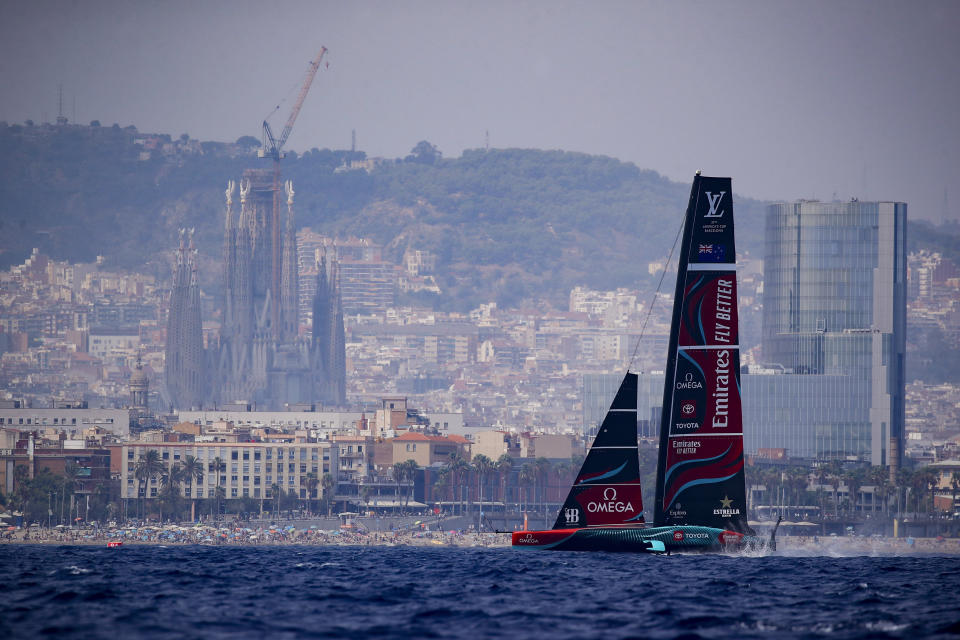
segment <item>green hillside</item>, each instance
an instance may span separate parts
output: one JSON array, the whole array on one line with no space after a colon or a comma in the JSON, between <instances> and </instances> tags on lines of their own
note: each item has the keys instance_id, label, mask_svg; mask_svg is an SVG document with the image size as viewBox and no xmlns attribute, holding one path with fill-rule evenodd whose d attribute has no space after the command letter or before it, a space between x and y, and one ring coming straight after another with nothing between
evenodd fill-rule
<instances>
[{"instance_id":1,"label":"green hillside","mask_svg":"<svg viewBox=\"0 0 960 640\"><path fill-rule=\"evenodd\" d=\"M398 262L406 247L432 250L438 257L438 281L445 294L432 302L442 308L465 310L490 299L509 307L526 298L546 298L562 305L571 287L580 284L601 288L638 285L648 281L647 262L665 258L674 240L690 187L612 158L571 152L511 149L466 151L460 158L444 159L423 141L408 158L381 162L371 171L342 169L345 161L363 159L363 153L315 149L283 160L284 177L295 180L297 224L331 235L368 237L385 246L387 258ZM218 288L223 190L228 179L238 179L245 167L266 166L243 145L174 140L162 135L160 142L178 149L163 155L156 149L144 160L143 137L133 127L29 126L0 126L0 267L22 261L34 246L57 258L84 262L103 254L110 263L129 268L144 268L164 278L178 227L195 227L204 266L202 276L209 290ZM762 236L762 203L737 197L738 247L759 256Z\"/></svg>"}]
</instances>

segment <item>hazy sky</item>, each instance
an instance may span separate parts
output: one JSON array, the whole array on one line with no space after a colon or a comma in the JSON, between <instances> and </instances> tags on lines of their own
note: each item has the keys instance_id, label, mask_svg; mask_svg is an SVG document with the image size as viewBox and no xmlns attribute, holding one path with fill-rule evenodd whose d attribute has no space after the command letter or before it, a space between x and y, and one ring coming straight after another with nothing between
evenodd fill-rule
<instances>
[{"instance_id":1,"label":"hazy sky","mask_svg":"<svg viewBox=\"0 0 960 640\"><path fill-rule=\"evenodd\" d=\"M301 151L314 147L349 148L351 128L356 130L358 147L374 156L400 157L425 138L450 157L483 145L488 130L490 146L562 149L614 156L686 183L697 168L714 175L732 175L737 193L765 199L834 198L907 200L911 216L940 220L947 189L951 219L958 219L960 154L960 1L557 2L551 1L291 2L4 1L0 7L0 119L15 122L56 118L58 83L64 86L64 115L86 122L134 124L142 131L232 141L242 135L260 136L260 121L283 99L280 112L270 120L275 132L281 130L311 58L325 44L330 65L319 73L286 148Z\"/></svg>"}]
</instances>

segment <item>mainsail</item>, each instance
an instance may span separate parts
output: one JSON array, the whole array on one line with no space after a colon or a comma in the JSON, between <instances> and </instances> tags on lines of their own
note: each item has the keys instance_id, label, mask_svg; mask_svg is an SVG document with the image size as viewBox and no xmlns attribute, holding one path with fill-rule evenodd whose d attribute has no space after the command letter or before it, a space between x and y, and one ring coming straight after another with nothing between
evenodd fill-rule
<instances>
[{"instance_id":1,"label":"mainsail","mask_svg":"<svg viewBox=\"0 0 960 640\"><path fill-rule=\"evenodd\" d=\"M654 516L654 526L699 525L752 534L747 523L740 389L736 272L731 178L704 177L698 173L694 179L683 232L665 379Z\"/></svg>"},{"instance_id":2,"label":"mainsail","mask_svg":"<svg viewBox=\"0 0 960 640\"><path fill-rule=\"evenodd\" d=\"M554 525L553 529L571 529L589 527L635 525L644 523L639 468L637 432L637 374L627 372L610 408L603 421Z\"/></svg>"}]
</instances>

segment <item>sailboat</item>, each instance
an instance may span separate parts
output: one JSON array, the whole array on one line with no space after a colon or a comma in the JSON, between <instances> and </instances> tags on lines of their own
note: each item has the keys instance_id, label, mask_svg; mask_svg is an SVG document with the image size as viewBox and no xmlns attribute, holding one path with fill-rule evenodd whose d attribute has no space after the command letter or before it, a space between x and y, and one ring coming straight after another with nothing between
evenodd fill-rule
<instances>
[{"instance_id":1,"label":"sailboat","mask_svg":"<svg viewBox=\"0 0 960 640\"><path fill-rule=\"evenodd\" d=\"M512 532L512 546L537 549L662 552L683 551L715 551L748 548L775 548L776 525L768 541L757 536L747 522L740 383L732 182L729 177L705 177L696 172L683 227L666 371L652 526L644 520L639 467L637 431L637 374L627 371L551 530Z\"/></svg>"}]
</instances>

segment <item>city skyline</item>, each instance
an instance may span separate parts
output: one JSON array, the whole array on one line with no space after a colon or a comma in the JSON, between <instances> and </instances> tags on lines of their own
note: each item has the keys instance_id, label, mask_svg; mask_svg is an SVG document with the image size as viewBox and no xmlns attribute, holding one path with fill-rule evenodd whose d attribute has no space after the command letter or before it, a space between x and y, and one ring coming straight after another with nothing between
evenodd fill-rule
<instances>
[{"instance_id":1,"label":"city skyline","mask_svg":"<svg viewBox=\"0 0 960 640\"><path fill-rule=\"evenodd\" d=\"M960 21L960 8L949 2L929 2L919 5L867 2L797 4L741 2L712 6L689 3L486 3L480 7L461 3L410 2L403 5L284 2L272 11L254 3L134 4L103 1L92 3L41 2L11 8L2 28L0 80L9 88L0 99L0 120L54 120L58 112L58 86L62 84L64 117L136 126L143 130L229 141L259 133L261 120L279 104L273 128L283 123L308 62L322 45L328 46L330 67L322 69L290 140L289 149L348 148L355 129L359 148L375 156L402 157L420 140L428 139L449 157L477 147L561 148L616 157L682 182L696 169L734 177L740 194L767 200L821 199L909 201L913 219L958 219L950 184L959 162L960 133L951 114L960 86L952 61L960 57L960 45L952 35Z\"/></svg>"}]
</instances>

